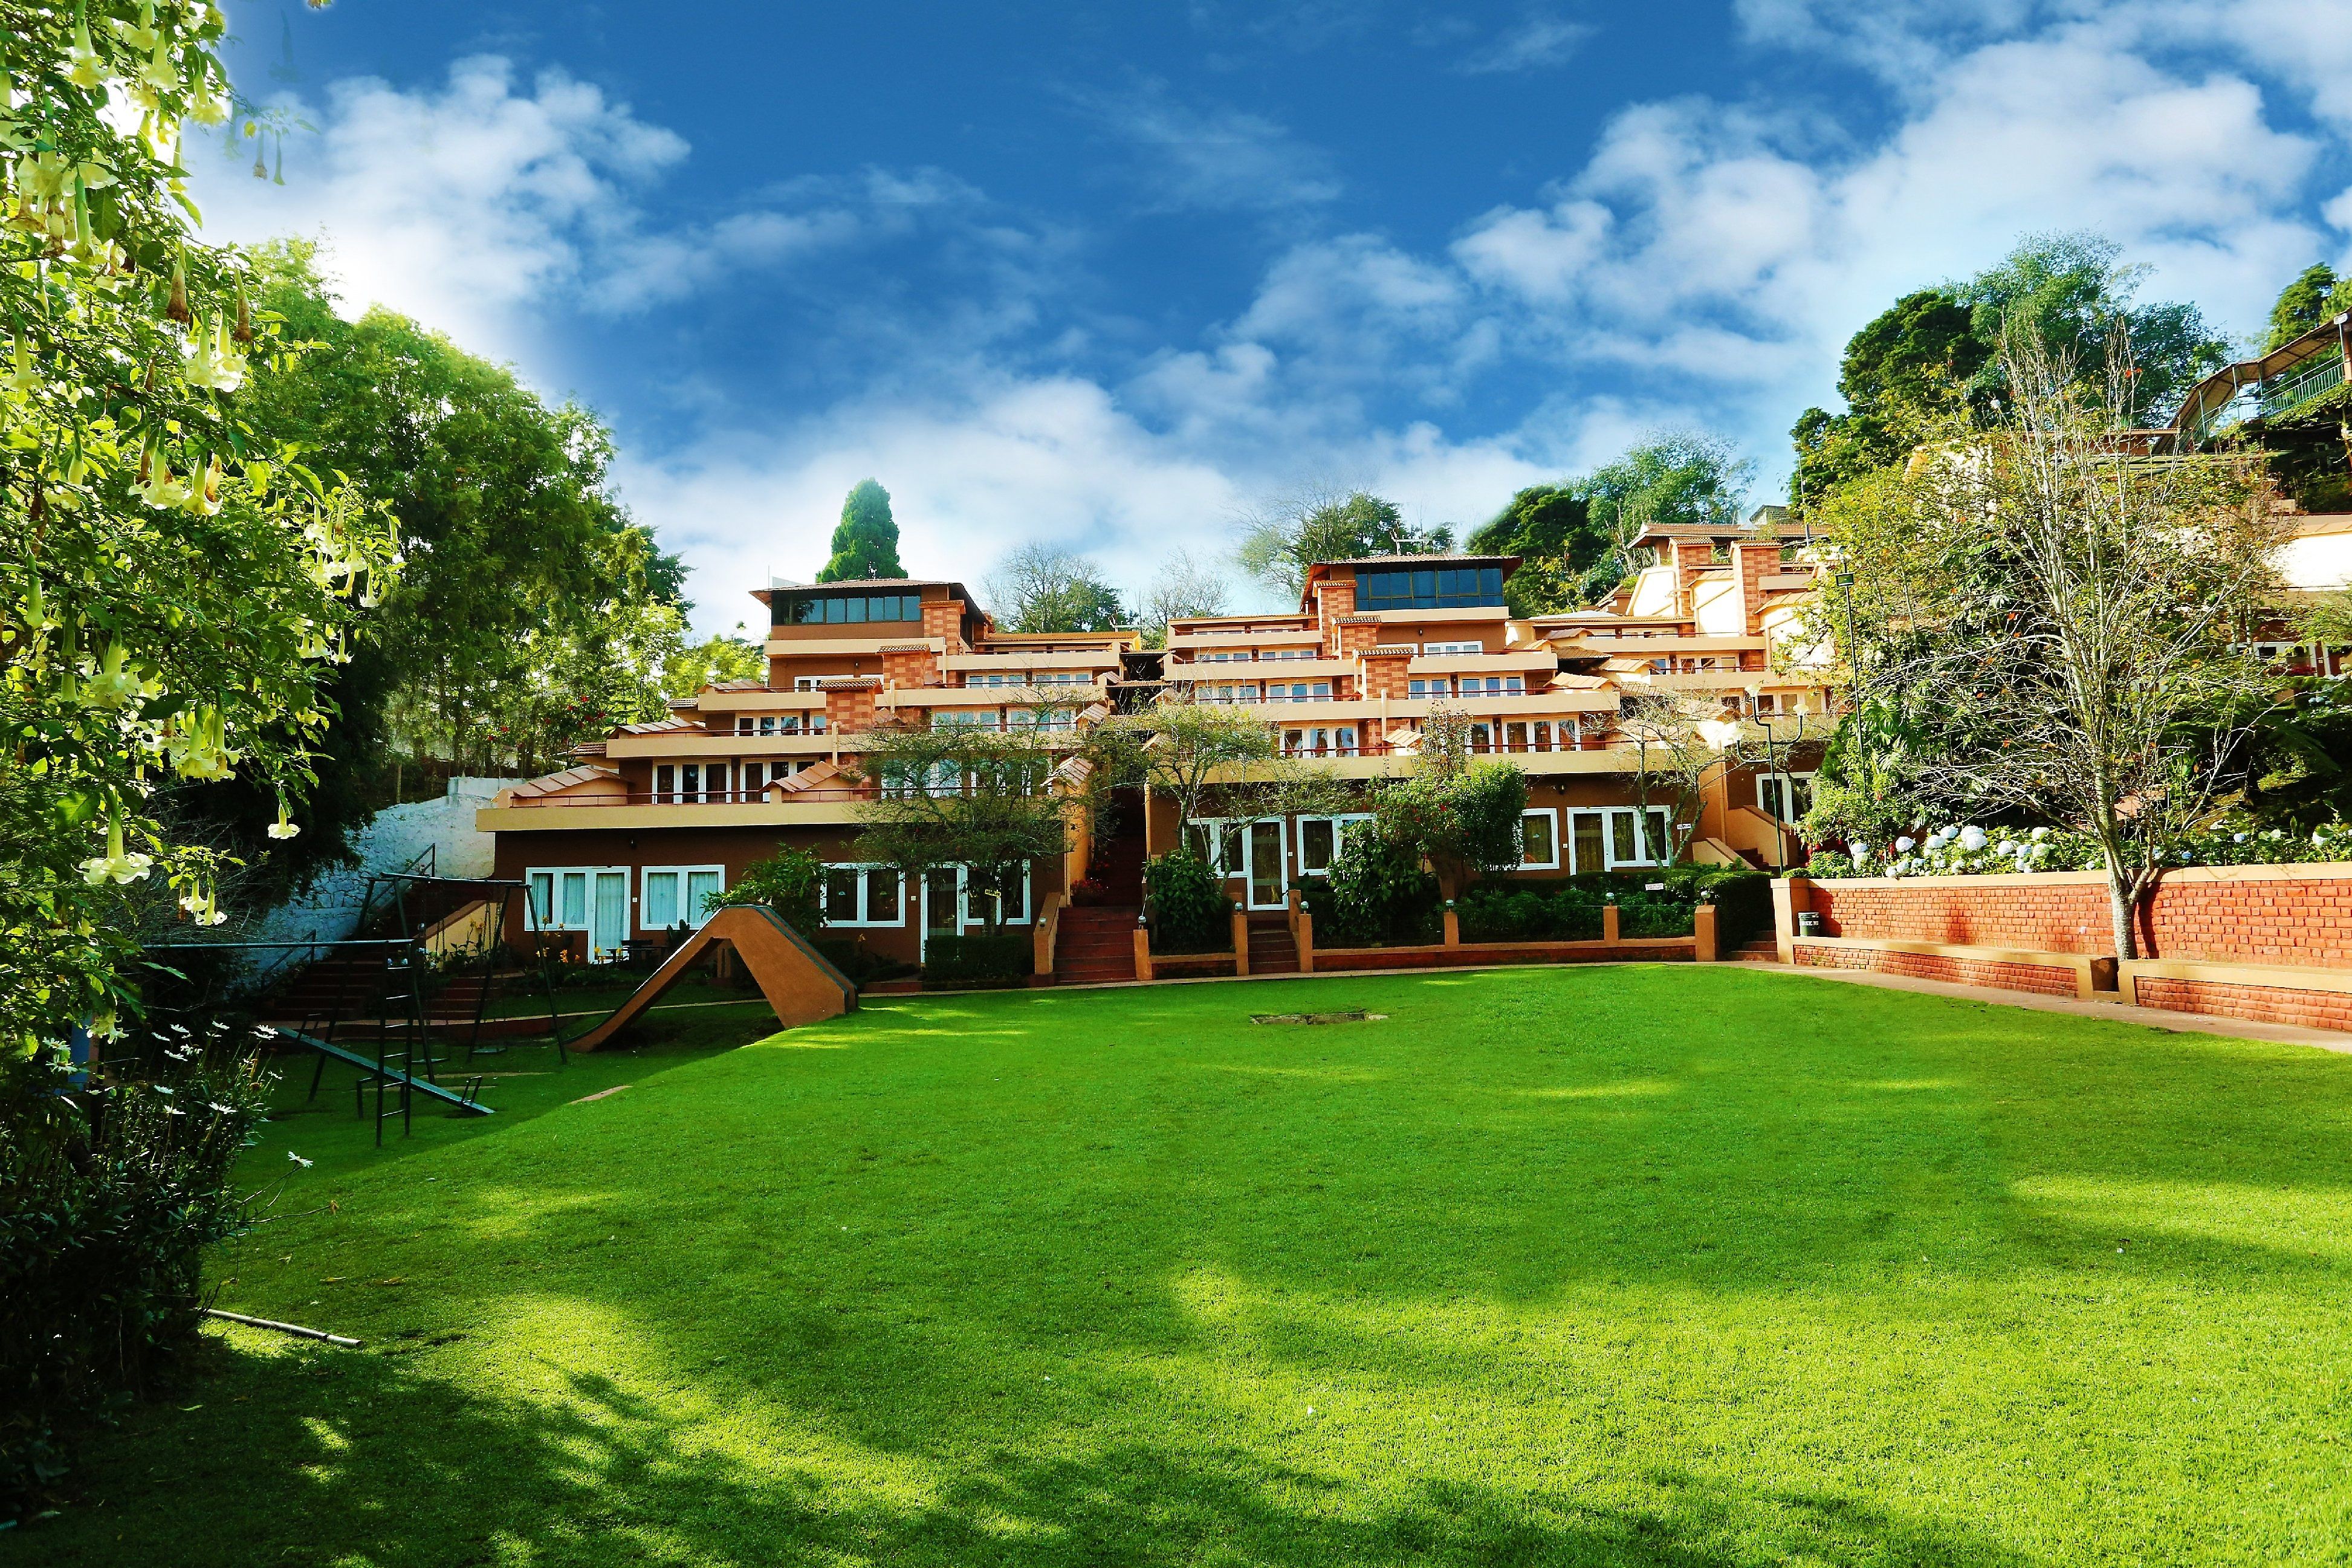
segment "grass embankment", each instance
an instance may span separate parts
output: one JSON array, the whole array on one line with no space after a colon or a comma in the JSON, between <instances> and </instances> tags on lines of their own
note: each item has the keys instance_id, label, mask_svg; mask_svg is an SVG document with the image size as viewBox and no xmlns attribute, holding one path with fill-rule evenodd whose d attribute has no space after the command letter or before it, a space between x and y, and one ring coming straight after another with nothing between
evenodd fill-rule
<instances>
[{"instance_id":1,"label":"grass embankment","mask_svg":"<svg viewBox=\"0 0 2352 1568\"><path fill-rule=\"evenodd\" d=\"M419 1135L378 1155L340 1109L273 1124L254 1169L308 1155L268 1226L223 1259L224 1304L362 1336L355 1353L222 1329L202 1380L86 1451L81 1506L0 1543L0 1555L90 1564L844 1563L2199 1563L2337 1561L2352 1528L2347 1456L2352 1059L1741 971L1540 971L905 1000L721 1054L659 1048L491 1083L492 1120L418 1119ZM1388 1020L1323 1027L1254 1026L1249 1013L1354 1006ZM664 1022L673 1040L716 1037L716 1010Z\"/></svg>"}]
</instances>

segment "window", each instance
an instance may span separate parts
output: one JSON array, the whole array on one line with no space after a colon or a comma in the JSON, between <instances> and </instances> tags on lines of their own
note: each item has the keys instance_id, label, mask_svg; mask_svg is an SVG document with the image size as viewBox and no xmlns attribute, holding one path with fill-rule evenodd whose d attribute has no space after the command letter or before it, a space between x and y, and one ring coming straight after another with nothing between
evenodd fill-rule
<instances>
[{"instance_id":1,"label":"window","mask_svg":"<svg viewBox=\"0 0 2352 1568\"><path fill-rule=\"evenodd\" d=\"M1781 822L1793 823L1801 818L1811 805L1813 773L1768 773L1758 777L1759 804L1766 814Z\"/></svg>"},{"instance_id":2,"label":"window","mask_svg":"<svg viewBox=\"0 0 2352 1568\"><path fill-rule=\"evenodd\" d=\"M962 773L955 763L934 763L920 768L899 763L885 763L879 787L883 795L902 798L954 795L963 793Z\"/></svg>"},{"instance_id":3,"label":"window","mask_svg":"<svg viewBox=\"0 0 2352 1568\"><path fill-rule=\"evenodd\" d=\"M898 926L904 923L902 876L897 868L854 865L828 866L824 886L823 904L827 923L839 926Z\"/></svg>"},{"instance_id":4,"label":"window","mask_svg":"<svg viewBox=\"0 0 2352 1568\"><path fill-rule=\"evenodd\" d=\"M1000 718L1001 710L994 709L935 709L932 713L933 727L950 729L995 730L1001 727Z\"/></svg>"},{"instance_id":5,"label":"window","mask_svg":"<svg viewBox=\"0 0 2352 1568\"><path fill-rule=\"evenodd\" d=\"M1287 755L1352 755L1357 753L1357 730L1353 725L1307 727L1289 729L1283 731L1283 750Z\"/></svg>"},{"instance_id":6,"label":"window","mask_svg":"<svg viewBox=\"0 0 2352 1568\"><path fill-rule=\"evenodd\" d=\"M766 764L760 763L745 763L740 765L740 792L743 799L752 801L762 798L767 779Z\"/></svg>"},{"instance_id":7,"label":"window","mask_svg":"<svg viewBox=\"0 0 2352 1568\"><path fill-rule=\"evenodd\" d=\"M1324 679L1308 681L1280 681L1270 683L1267 689L1269 701L1288 701L1328 700L1330 697L1330 681Z\"/></svg>"},{"instance_id":8,"label":"window","mask_svg":"<svg viewBox=\"0 0 2352 1568\"><path fill-rule=\"evenodd\" d=\"M1075 710L1056 708L1022 709L1009 710L1008 717L1010 727L1016 730L1065 731L1075 729Z\"/></svg>"},{"instance_id":9,"label":"window","mask_svg":"<svg viewBox=\"0 0 2352 1568\"><path fill-rule=\"evenodd\" d=\"M1476 641L1452 641L1448 642L1427 642L1421 645L1421 652L1425 655L1436 656L1448 655L1476 655L1485 652L1483 644Z\"/></svg>"},{"instance_id":10,"label":"window","mask_svg":"<svg viewBox=\"0 0 2352 1568\"><path fill-rule=\"evenodd\" d=\"M1199 689L1202 701L1225 704L1253 704L1261 700L1261 686L1255 682L1205 684Z\"/></svg>"},{"instance_id":11,"label":"window","mask_svg":"<svg viewBox=\"0 0 2352 1568\"><path fill-rule=\"evenodd\" d=\"M1356 609L1360 612L1386 610L1499 605L1503 603L1502 573L1498 566L1434 569L1357 571Z\"/></svg>"},{"instance_id":12,"label":"window","mask_svg":"<svg viewBox=\"0 0 2352 1568\"><path fill-rule=\"evenodd\" d=\"M1518 675L1481 677L1468 676L1460 678L1459 690L1463 696L1486 695L1522 694L1524 689L1524 678Z\"/></svg>"},{"instance_id":13,"label":"window","mask_svg":"<svg viewBox=\"0 0 2352 1568\"><path fill-rule=\"evenodd\" d=\"M839 678L829 676L803 675L793 677L793 690L803 692L816 691L820 681Z\"/></svg>"},{"instance_id":14,"label":"window","mask_svg":"<svg viewBox=\"0 0 2352 1568\"><path fill-rule=\"evenodd\" d=\"M1670 839L1670 811L1664 807L1650 807L1649 832L1642 833L1639 808L1629 807L1570 809L1567 837L1574 872L1584 873L1629 866L1656 865Z\"/></svg>"},{"instance_id":15,"label":"window","mask_svg":"<svg viewBox=\"0 0 2352 1568\"><path fill-rule=\"evenodd\" d=\"M617 912L626 907L628 872L626 868L575 867L528 868L523 877L527 892L527 929L551 931L596 931L601 947L616 947L626 938L618 929Z\"/></svg>"},{"instance_id":16,"label":"window","mask_svg":"<svg viewBox=\"0 0 2352 1568\"><path fill-rule=\"evenodd\" d=\"M1557 869L1559 863L1556 815L1551 809L1530 809L1523 813L1521 835L1521 867L1528 869Z\"/></svg>"},{"instance_id":17,"label":"window","mask_svg":"<svg viewBox=\"0 0 2352 1568\"><path fill-rule=\"evenodd\" d=\"M709 900L724 890L724 868L709 867L646 867L640 875L639 929L648 931L667 931L681 926L697 927L709 917Z\"/></svg>"},{"instance_id":18,"label":"window","mask_svg":"<svg viewBox=\"0 0 2352 1568\"><path fill-rule=\"evenodd\" d=\"M1446 697L1452 694L1452 680L1448 676L1409 679L1408 697L1417 699Z\"/></svg>"},{"instance_id":19,"label":"window","mask_svg":"<svg viewBox=\"0 0 2352 1568\"><path fill-rule=\"evenodd\" d=\"M1348 828L1355 824L1371 820L1370 813L1326 816L1303 816L1297 819L1297 864L1302 875L1325 876L1342 844Z\"/></svg>"},{"instance_id":20,"label":"window","mask_svg":"<svg viewBox=\"0 0 2352 1568\"><path fill-rule=\"evenodd\" d=\"M699 764L682 764L679 769L680 778L680 799L687 802L696 802L700 798L702 768Z\"/></svg>"},{"instance_id":21,"label":"window","mask_svg":"<svg viewBox=\"0 0 2352 1568\"><path fill-rule=\"evenodd\" d=\"M654 788L655 797L657 802L667 803L674 798L677 787L676 768L670 764L657 765L654 771Z\"/></svg>"},{"instance_id":22,"label":"window","mask_svg":"<svg viewBox=\"0 0 2352 1568\"><path fill-rule=\"evenodd\" d=\"M823 625L920 622L921 615L919 594L888 595L833 595L777 602L774 606L774 625Z\"/></svg>"}]
</instances>

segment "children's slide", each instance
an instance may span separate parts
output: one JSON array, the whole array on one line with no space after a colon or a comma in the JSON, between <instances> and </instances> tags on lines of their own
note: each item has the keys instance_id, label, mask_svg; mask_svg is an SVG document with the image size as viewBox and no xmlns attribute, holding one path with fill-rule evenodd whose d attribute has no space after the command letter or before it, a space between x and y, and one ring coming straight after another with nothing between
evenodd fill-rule
<instances>
[{"instance_id":1,"label":"children's slide","mask_svg":"<svg viewBox=\"0 0 2352 1568\"><path fill-rule=\"evenodd\" d=\"M792 1027L835 1016L856 1007L856 987L796 931L766 906L731 906L719 909L609 1016L564 1045L570 1051L593 1052L609 1042L652 1005L705 949L716 942L730 942L783 1027Z\"/></svg>"}]
</instances>

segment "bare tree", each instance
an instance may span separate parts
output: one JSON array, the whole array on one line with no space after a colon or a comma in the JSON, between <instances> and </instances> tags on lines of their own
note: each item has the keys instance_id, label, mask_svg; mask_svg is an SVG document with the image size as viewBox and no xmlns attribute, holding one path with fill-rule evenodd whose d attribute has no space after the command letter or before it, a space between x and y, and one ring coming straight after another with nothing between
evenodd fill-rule
<instances>
[{"instance_id":1,"label":"bare tree","mask_svg":"<svg viewBox=\"0 0 2352 1568\"><path fill-rule=\"evenodd\" d=\"M1181 548L1164 560L1143 602L1140 621L1163 644L1170 621L1181 618L1224 615L1230 600L1230 584L1213 563L1202 561Z\"/></svg>"},{"instance_id":2,"label":"bare tree","mask_svg":"<svg viewBox=\"0 0 2352 1568\"><path fill-rule=\"evenodd\" d=\"M1447 526L1423 527L1408 521L1397 503L1360 489L1345 489L1317 482L1268 500L1238 518L1241 535L1235 556L1244 571L1267 584L1294 595L1302 591L1307 568L1317 561L1359 559L1386 554L1441 552L1453 548L1453 532Z\"/></svg>"},{"instance_id":3,"label":"bare tree","mask_svg":"<svg viewBox=\"0 0 2352 1568\"><path fill-rule=\"evenodd\" d=\"M1020 632L1087 632L1118 630L1126 621L1119 597L1093 560L1064 547L1033 541L1011 551L984 582L995 620L1006 629Z\"/></svg>"},{"instance_id":4,"label":"bare tree","mask_svg":"<svg viewBox=\"0 0 2352 1568\"><path fill-rule=\"evenodd\" d=\"M1823 510L1837 548L1855 579L1850 666L1858 669L1856 700L1888 714L1895 777L1921 803L1961 813L2004 812L2089 832L2104 850L2116 953L2136 957L2135 911L2186 833L2211 815L2236 785L2244 739L2275 686L2251 646L2266 606L2277 603L2276 553L2284 537L2257 461L2238 454L2151 457L2123 435L2134 365L2121 333L2111 342L2105 406L2081 394L2075 372L2024 331L2011 330L2000 351L2011 402L1993 431L1952 430L1928 458L1843 491Z\"/></svg>"},{"instance_id":5,"label":"bare tree","mask_svg":"<svg viewBox=\"0 0 2352 1568\"><path fill-rule=\"evenodd\" d=\"M1685 855L1700 817L1707 773L1726 769L1750 731L1727 711L1718 696L1662 689L1623 695L1616 730L1633 750L1634 790L1642 837L1650 836L1653 808L1663 804L1668 810L1667 839L1661 863L1675 864Z\"/></svg>"}]
</instances>

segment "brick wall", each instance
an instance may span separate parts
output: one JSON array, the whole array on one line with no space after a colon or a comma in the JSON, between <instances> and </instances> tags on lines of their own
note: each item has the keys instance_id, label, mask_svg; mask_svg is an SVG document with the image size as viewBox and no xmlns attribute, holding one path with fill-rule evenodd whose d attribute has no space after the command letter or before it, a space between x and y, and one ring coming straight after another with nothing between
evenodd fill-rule
<instances>
[{"instance_id":1,"label":"brick wall","mask_svg":"<svg viewBox=\"0 0 2352 1568\"><path fill-rule=\"evenodd\" d=\"M2352 1032L2352 994L2278 987L2195 981L2145 975L2136 977L2134 999L2141 1005L2201 1014L2252 1019L2317 1028Z\"/></svg>"},{"instance_id":2,"label":"brick wall","mask_svg":"<svg viewBox=\"0 0 2352 1568\"><path fill-rule=\"evenodd\" d=\"M2029 878L1824 880L1812 885L1812 908L1822 914L1822 935L1883 941L1901 941L2096 954L2114 952L2105 882L2057 874Z\"/></svg>"},{"instance_id":3,"label":"brick wall","mask_svg":"<svg viewBox=\"0 0 2352 1568\"><path fill-rule=\"evenodd\" d=\"M1408 669L1415 650L1402 648L1394 650L1378 649L1368 652L1362 658L1363 697L1368 700L1383 697L1404 698L1409 692Z\"/></svg>"},{"instance_id":4,"label":"brick wall","mask_svg":"<svg viewBox=\"0 0 2352 1568\"><path fill-rule=\"evenodd\" d=\"M1867 971L1921 979L2023 991L2073 999L2077 994L2074 972L2069 968L1865 949L1833 948L1799 943L1793 950L1797 965Z\"/></svg>"},{"instance_id":5,"label":"brick wall","mask_svg":"<svg viewBox=\"0 0 2352 1568\"><path fill-rule=\"evenodd\" d=\"M881 648L886 685L895 688L929 688L941 684L940 658L929 645L926 644L887 645Z\"/></svg>"},{"instance_id":6,"label":"brick wall","mask_svg":"<svg viewBox=\"0 0 2352 1568\"><path fill-rule=\"evenodd\" d=\"M877 694L882 683L877 678L866 677L824 681L819 684L826 701L827 730L837 735L861 732L874 727Z\"/></svg>"},{"instance_id":7,"label":"brick wall","mask_svg":"<svg viewBox=\"0 0 2352 1568\"><path fill-rule=\"evenodd\" d=\"M950 654L960 654L966 651L961 636L962 620L965 609L964 602L955 599L924 600L921 605L923 634L926 637L938 637L945 639L946 651Z\"/></svg>"},{"instance_id":8,"label":"brick wall","mask_svg":"<svg viewBox=\"0 0 2352 1568\"><path fill-rule=\"evenodd\" d=\"M1828 879L1813 883L1811 895L1823 935L2096 954L2115 952L2105 879L2090 872L1977 878ZM2168 874L2139 912L2139 957L2293 966L2352 965L2352 865L2196 868Z\"/></svg>"}]
</instances>

